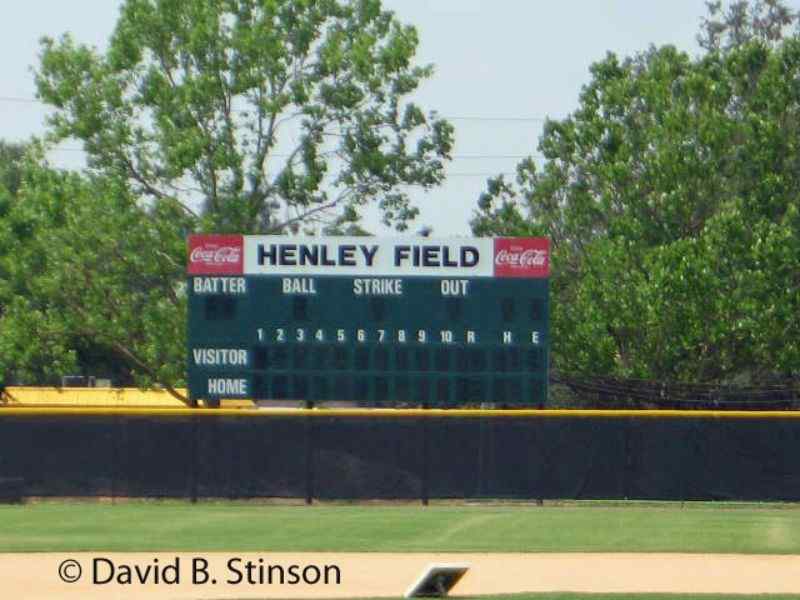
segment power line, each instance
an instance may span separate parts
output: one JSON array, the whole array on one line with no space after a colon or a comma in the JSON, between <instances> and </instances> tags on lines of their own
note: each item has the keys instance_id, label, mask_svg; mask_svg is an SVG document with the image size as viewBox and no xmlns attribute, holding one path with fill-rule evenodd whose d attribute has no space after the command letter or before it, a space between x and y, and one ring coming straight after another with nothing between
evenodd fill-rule
<instances>
[{"instance_id":1,"label":"power line","mask_svg":"<svg viewBox=\"0 0 800 600\"><path fill-rule=\"evenodd\" d=\"M446 173L447 177L496 177L500 175L515 176L517 172L505 171L496 171L494 172L450 172ZM56 148L51 150L51 152L84 152L83 150L76 148ZM290 155L280 155L272 155L278 157L286 157ZM521 155L517 158L525 158L525 155ZM492 157L484 157L487 158L494 158Z\"/></svg>"},{"instance_id":2,"label":"power line","mask_svg":"<svg viewBox=\"0 0 800 600\"><path fill-rule=\"evenodd\" d=\"M450 158L454 160L520 160L532 157L543 157L543 155L536 153L528 154L499 154L495 155L489 154L476 154L454 155ZM62 147L56 146L47 151L57 153L86 153L84 149L76 147ZM276 158L289 158L290 154L278 153L271 155Z\"/></svg>"},{"instance_id":3,"label":"power line","mask_svg":"<svg viewBox=\"0 0 800 600\"><path fill-rule=\"evenodd\" d=\"M495 177L501 175L506 175L511 176L516 174L512 172L494 172L492 173L447 173L447 177Z\"/></svg>"},{"instance_id":4,"label":"power line","mask_svg":"<svg viewBox=\"0 0 800 600\"><path fill-rule=\"evenodd\" d=\"M517 172L505 171L498 171L494 172L448 172L447 177L494 177L501 175L514 176ZM490 155L480 156L473 155L471 156L465 156L460 158L473 158L490 159L495 158L518 159L523 159L528 157L528 155L500 155L494 156ZM50 152L67 152L82 153L86 151L78 148L53 148ZM274 157L278 158L291 156L288 154L275 154ZM454 156L453 159L458 159L458 156Z\"/></svg>"},{"instance_id":5,"label":"power line","mask_svg":"<svg viewBox=\"0 0 800 600\"><path fill-rule=\"evenodd\" d=\"M547 158L544 154L535 152L517 155L454 155L450 158L454 160L470 160L474 159L478 160L516 160L518 161L530 158L545 159Z\"/></svg>"},{"instance_id":6,"label":"power line","mask_svg":"<svg viewBox=\"0 0 800 600\"><path fill-rule=\"evenodd\" d=\"M443 116L445 120L460 121L489 122L545 122L548 117L530 116L511 116L507 117L501 116ZM41 100L33 98L10 96L0 96L0 102L32 104L47 104ZM243 111L234 111L238 113Z\"/></svg>"},{"instance_id":7,"label":"power line","mask_svg":"<svg viewBox=\"0 0 800 600\"><path fill-rule=\"evenodd\" d=\"M29 98L16 97L4 96L0 96L0 102L19 103L44 104L43 102L37 99Z\"/></svg>"},{"instance_id":8,"label":"power line","mask_svg":"<svg viewBox=\"0 0 800 600\"><path fill-rule=\"evenodd\" d=\"M497 121L516 122L544 122L549 119L546 117L505 117L483 116L445 116L444 118L448 120L459 121L457 120L472 121L497 122Z\"/></svg>"}]
</instances>

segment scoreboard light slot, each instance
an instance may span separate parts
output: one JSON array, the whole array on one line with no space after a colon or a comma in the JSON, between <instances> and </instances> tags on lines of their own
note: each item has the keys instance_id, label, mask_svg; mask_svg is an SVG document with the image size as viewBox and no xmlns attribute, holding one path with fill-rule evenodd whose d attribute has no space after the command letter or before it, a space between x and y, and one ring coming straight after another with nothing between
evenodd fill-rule
<instances>
[{"instance_id":1,"label":"scoreboard light slot","mask_svg":"<svg viewBox=\"0 0 800 600\"><path fill-rule=\"evenodd\" d=\"M350 378L343 375L338 375L334 378L333 399L341 401L350 399L352 395L351 393Z\"/></svg>"},{"instance_id":2,"label":"scoreboard light slot","mask_svg":"<svg viewBox=\"0 0 800 600\"><path fill-rule=\"evenodd\" d=\"M290 379L292 380L291 399L300 401L308 399L309 395L308 384L308 377L301 375L295 375Z\"/></svg>"},{"instance_id":3,"label":"scoreboard light slot","mask_svg":"<svg viewBox=\"0 0 800 600\"><path fill-rule=\"evenodd\" d=\"M457 404L460 404L467 401L469 394L470 390L469 385L469 380L464 377L459 377L455 379L456 388L455 392L456 396Z\"/></svg>"},{"instance_id":4,"label":"scoreboard light slot","mask_svg":"<svg viewBox=\"0 0 800 600\"><path fill-rule=\"evenodd\" d=\"M464 348L458 348L454 351L455 359L455 370L460 373L469 372L470 370L470 359L469 351Z\"/></svg>"},{"instance_id":5,"label":"scoreboard light slot","mask_svg":"<svg viewBox=\"0 0 800 600\"><path fill-rule=\"evenodd\" d=\"M513 298L503 298L501 302L501 311L502 321L505 323L513 322L515 319L515 303Z\"/></svg>"},{"instance_id":6,"label":"scoreboard light slot","mask_svg":"<svg viewBox=\"0 0 800 600\"><path fill-rule=\"evenodd\" d=\"M260 375L255 375L252 379L252 383L253 387L252 394L254 399L264 399L268 397L268 387L267 380L264 376Z\"/></svg>"},{"instance_id":7,"label":"scoreboard light slot","mask_svg":"<svg viewBox=\"0 0 800 600\"><path fill-rule=\"evenodd\" d=\"M504 348L495 348L492 353L492 369L497 372L504 373L508 371L508 367L507 354Z\"/></svg>"},{"instance_id":8,"label":"scoreboard light slot","mask_svg":"<svg viewBox=\"0 0 800 600\"><path fill-rule=\"evenodd\" d=\"M278 375L272 378L272 388L271 399L288 399L290 395L289 392L289 379L287 375Z\"/></svg>"},{"instance_id":9,"label":"scoreboard light slot","mask_svg":"<svg viewBox=\"0 0 800 600\"><path fill-rule=\"evenodd\" d=\"M369 313L371 320L378 323L382 323L386 320L387 312L387 302L385 298L377 297L369 297Z\"/></svg>"},{"instance_id":10,"label":"scoreboard light slot","mask_svg":"<svg viewBox=\"0 0 800 600\"><path fill-rule=\"evenodd\" d=\"M459 298L446 298L444 304L445 306L446 318L448 322L457 323L461 322L463 314L463 301Z\"/></svg>"},{"instance_id":11,"label":"scoreboard light slot","mask_svg":"<svg viewBox=\"0 0 800 600\"><path fill-rule=\"evenodd\" d=\"M312 390L311 399L318 402L324 401L329 399L328 379L323 376L314 376L312 380Z\"/></svg>"},{"instance_id":12,"label":"scoreboard light slot","mask_svg":"<svg viewBox=\"0 0 800 600\"><path fill-rule=\"evenodd\" d=\"M487 354L486 350L480 349L469 349L470 365L470 370L476 372L482 372L486 370L487 366Z\"/></svg>"},{"instance_id":13,"label":"scoreboard light slot","mask_svg":"<svg viewBox=\"0 0 800 600\"><path fill-rule=\"evenodd\" d=\"M524 403L522 388L522 381L518 378L509 378L507 382L508 402L513 405L520 405Z\"/></svg>"},{"instance_id":14,"label":"scoreboard light slot","mask_svg":"<svg viewBox=\"0 0 800 600\"><path fill-rule=\"evenodd\" d=\"M365 402L369 400L369 380L365 377L359 376L354 378L353 394L354 398L357 402Z\"/></svg>"},{"instance_id":15,"label":"scoreboard light slot","mask_svg":"<svg viewBox=\"0 0 800 600\"><path fill-rule=\"evenodd\" d=\"M430 364L429 357L429 353L427 349L419 348L414 351L415 359L415 370L422 372L426 372L429 371Z\"/></svg>"},{"instance_id":16,"label":"scoreboard light slot","mask_svg":"<svg viewBox=\"0 0 800 600\"><path fill-rule=\"evenodd\" d=\"M309 304L307 296L294 296L292 299L292 317L294 321L301 322L307 322L309 319Z\"/></svg>"},{"instance_id":17,"label":"scoreboard light slot","mask_svg":"<svg viewBox=\"0 0 800 600\"><path fill-rule=\"evenodd\" d=\"M414 402L418 405L424 406L429 404L430 400L430 395L431 381L428 377L424 376L415 378L413 388L414 398Z\"/></svg>"},{"instance_id":18,"label":"scoreboard light slot","mask_svg":"<svg viewBox=\"0 0 800 600\"><path fill-rule=\"evenodd\" d=\"M289 353L287 348L283 346L273 346L270 353L271 357L271 365L274 370L284 370L288 369L289 363Z\"/></svg>"},{"instance_id":19,"label":"scoreboard light slot","mask_svg":"<svg viewBox=\"0 0 800 600\"><path fill-rule=\"evenodd\" d=\"M450 383L448 379L444 378L440 378L437 382L436 389L436 402L439 406L444 407L448 406L450 403Z\"/></svg>"},{"instance_id":20,"label":"scoreboard light slot","mask_svg":"<svg viewBox=\"0 0 800 600\"><path fill-rule=\"evenodd\" d=\"M355 351L355 362L354 366L355 370L360 371L368 371L370 368L370 353L368 348L358 347Z\"/></svg>"},{"instance_id":21,"label":"scoreboard light slot","mask_svg":"<svg viewBox=\"0 0 800 600\"><path fill-rule=\"evenodd\" d=\"M373 359L374 369L378 371L385 371L389 370L389 351L385 348L379 347L374 350L374 357Z\"/></svg>"},{"instance_id":22,"label":"scoreboard light slot","mask_svg":"<svg viewBox=\"0 0 800 600\"><path fill-rule=\"evenodd\" d=\"M375 401L381 404L386 403L390 399L389 384L389 380L385 377L379 376L375 378L375 390L374 397Z\"/></svg>"},{"instance_id":23,"label":"scoreboard light slot","mask_svg":"<svg viewBox=\"0 0 800 600\"><path fill-rule=\"evenodd\" d=\"M526 355L527 358L526 365L528 371L535 371L539 369L542 365L541 350L537 348L531 348L527 350Z\"/></svg>"},{"instance_id":24,"label":"scoreboard light slot","mask_svg":"<svg viewBox=\"0 0 800 600\"><path fill-rule=\"evenodd\" d=\"M401 402L411 402L410 383L409 378L406 376L395 377L394 383L395 385L395 397Z\"/></svg>"},{"instance_id":25,"label":"scoreboard light slot","mask_svg":"<svg viewBox=\"0 0 800 600\"><path fill-rule=\"evenodd\" d=\"M237 312L236 307L236 300L234 297L221 295L210 295L205 297L204 308L205 306L205 320L212 321L231 320L235 318Z\"/></svg>"},{"instance_id":26,"label":"scoreboard light slot","mask_svg":"<svg viewBox=\"0 0 800 600\"><path fill-rule=\"evenodd\" d=\"M450 371L450 352L448 348L441 348L436 350L435 359L435 370L441 372L446 372Z\"/></svg>"},{"instance_id":27,"label":"scoreboard light slot","mask_svg":"<svg viewBox=\"0 0 800 600\"><path fill-rule=\"evenodd\" d=\"M473 377L468 379L468 387L467 400L472 404L477 403L481 403L487 400L486 395L486 386L483 379Z\"/></svg>"},{"instance_id":28,"label":"scoreboard light slot","mask_svg":"<svg viewBox=\"0 0 800 600\"><path fill-rule=\"evenodd\" d=\"M334 348L333 359L333 365L334 369L341 370L345 370L348 368L349 360L349 354L348 349L343 347L338 346Z\"/></svg>"},{"instance_id":29,"label":"scoreboard light slot","mask_svg":"<svg viewBox=\"0 0 800 600\"><path fill-rule=\"evenodd\" d=\"M263 346L256 346L252 348L253 364L253 368L256 370L266 370L269 366L269 351L267 347Z\"/></svg>"},{"instance_id":30,"label":"scoreboard light slot","mask_svg":"<svg viewBox=\"0 0 800 600\"><path fill-rule=\"evenodd\" d=\"M492 382L492 402L499 404L503 404L507 402L508 395L507 392L507 381L503 378L494 378Z\"/></svg>"},{"instance_id":31,"label":"scoreboard light slot","mask_svg":"<svg viewBox=\"0 0 800 600\"><path fill-rule=\"evenodd\" d=\"M545 313L544 302L542 299L535 298L530 300L530 320L535 322L539 322L543 321Z\"/></svg>"},{"instance_id":32,"label":"scoreboard light slot","mask_svg":"<svg viewBox=\"0 0 800 600\"><path fill-rule=\"evenodd\" d=\"M303 370L307 369L308 361L307 362L308 355L308 351L305 347L301 346L294 347L292 352L293 356L292 364L294 369L299 370Z\"/></svg>"},{"instance_id":33,"label":"scoreboard light slot","mask_svg":"<svg viewBox=\"0 0 800 600\"><path fill-rule=\"evenodd\" d=\"M318 370L325 370L331 367L331 359L330 361L332 347L327 346L320 346L313 348L312 354L313 358L313 369Z\"/></svg>"},{"instance_id":34,"label":"scoreboard light slot","mask_svg":"<svg viewBox=\"0 0 800 600\"><path fill-rule=\"evenodd\" d=\"M456 405L460 405L477 406L488 400L485 396L485 386L480 378L463 376L456 379L456 396L455 401Z\"/></svg>"},{"instance_id":35,"label":"scoreboard light slot","mask_svg":"<svg viewBox=\"0 0 800 600\"><path fill-rule=\"evenodd\" d=\"M529 380L529 401L531 405L538 408L543 408L545 400L544 395L544 384L539 380Z\"/></svg>"},{"instance_id":36,"label":"scoreboard light slot","mask_svg":"<svg viewBox=\"0 0 800 600\"><path fill-rule=\"evenodd\" d=\"M517 372L522 370L522 351L518 348L510 348L506 350L507 358L507 366L509 371L513 372Z\"/></svg>"},{"instance_id":37,"label":"scoreboard light slot","mask_svg":"<svg viewBox=\"0 0 800 600\"><path fill-rule=\"evenodd\" d=\"M409 351L405 348L396 348L395 351L395 364L396 370L403 371L409 371Z\"/></svg>"}]
</instances>

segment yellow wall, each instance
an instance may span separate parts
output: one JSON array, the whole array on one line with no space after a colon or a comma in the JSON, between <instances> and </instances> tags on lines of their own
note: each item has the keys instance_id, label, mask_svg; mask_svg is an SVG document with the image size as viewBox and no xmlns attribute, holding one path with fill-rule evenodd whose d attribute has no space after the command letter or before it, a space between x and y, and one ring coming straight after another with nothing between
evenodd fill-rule
<instances>
[{"instance_id":1,"label":"yellow wall","mask_svg":"<svg viewBox=\"0 0 800 600\"><path fill-rule=\"evenodd\" d=\"M64 388L42 387L13 387L6 387L6 391L0 403L10 406L83 406L182 407L186 405L165 391L161 390L149 390L145 391L134 388ZM179 394L187 394L185 389L178 389Z\"/></svg>"},{"instance_id":2,"label":"yellow wall","mask_svg":"<svg viewBox=\"0 0 800 600\"><path fill-rule=\"evenodd\" d=\"M164 390L142 390L135 388L68 388L11 386L6 388L5 393L0 398L0 406L57 406L138 407L173 408L182 408L187 405ZM242 399L223 399L220 404L224 408L253 408L257 405L251 400ZM188 396L188 390L181 388L175 390L184 396Z\"/></svg>"}]
</instances>

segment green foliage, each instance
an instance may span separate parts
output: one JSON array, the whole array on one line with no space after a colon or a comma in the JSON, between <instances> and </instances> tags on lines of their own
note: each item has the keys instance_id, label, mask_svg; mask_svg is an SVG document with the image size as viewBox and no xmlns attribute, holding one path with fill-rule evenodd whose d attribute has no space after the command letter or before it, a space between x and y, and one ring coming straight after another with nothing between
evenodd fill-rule
<instances>
[{"instance_id":1,"label":"green foliage","mask_svg":"<svg viewBox=\"0 0 800 600\"><path fill-rule=\"evenodd\" d=\"M0 319L0 369L28 382L47 380L77 369L80 349L92 348L95 353L105 352L110 359L129 366L142 386L159 382L169 388L182 382L185 353L185 291L180 285L185 264L185 237L189 223L175 203L164 199L147 210L140 208L124 186L112 180L61 173L40 166L27 168L24 187L5 219L0 219L0 296L5 304Z\"/></svg>"},{"instance_id":2,"label":"green foliage","mask_svg":"<svg viewBox=\"0 0 800 600\"><path fill-rule=\"evenodd\" d=\"M432 74L432 67L412 64L418 41L415 28L402 24L376 0L126 0L105 56L64 36L60 41L45 39L36 81L40 98L57 109L50 120L54 140L77 138L84 143L92 170L128 181L136 193L152 199L178 198L190 213L200 213L203 230L275 233L305 227L323 228L368 203L377 202L386 223L403 230L418 211L410 204L406 185L429 189L441 183L453 143L453 126L403 99Z\"/></svg>"},{"instance_id":3,"label":"green foliage","mask_svg":"<svg viewBox=\"0 0 800 600\"><path fill-rule=\"evenodd\" d=\"M709 52L728 51L756 40L768 44L775 44L786 37L792 24L798 25L798 12L793 10L782 0L734 0L724 9L722 0L706 0L708 15L702 22L701 32L697 37L700 46Z\"/></svg>"},{"instance_id":4,"label":"green foliage","mask_svg":"<svg viewBox=\"0 0 800 600\"><path fill-rule=\"evenodd\" d=\"M70 36L42 41L41 62L35 76L39 97L53 108L48 142L77 138L87 152L88 169L83 176L55 172L34 159L26 166L25 180L16 196L0 188L0 370L28 382L45 382L106 356L107 364L119 364L142 385L160 384L171 389L185 381L185 236L192 231L368 233L358 226L361 207L375 202L387 224L403 230L418 211L409 203L409 185L429 189L441 183L453 143L452 125L403 99L433 73L431 66L416 66L413 61L418 42L416 29L401 23L376 0L126 0L106 53L76 43ZM0 181L6 182L6 154L14 147L0 146Z\"/></svg>"},{"instance_id":5,"label":"green foliage","mask_svg":"<svg viewBox=\"0 0 800 600\"><path fill-rule=\"evenodd\" d=\"M21 185L22 177L22 166L24 159L26 148L24 144L14 143L8 143L0 140L0 190L4 190L13 196L17 193ZM0 218L4 213L4 205L0 199Z\"/></svg>"},{"instance_id":6,"label":"green foliage","mask_svg":"<svg viewBox=\"0 0 800 600\"><path fill-rule=\"evenodd\" d=\"M547 159L540 170L531 159L519 165L516 181L491 180L472 225L477 234L547 234L553 241L553 336L555 364L564 371L646 378L718 381L743 376L758 379L795 374L800 370L800 240L798 201L800 193L800 89L794 83L800 76L800 39L790 38L772 48L758 41L694 60L668 46L622 61L612 54L592 67L592 80L582 91L579 109L564 121L548 121L538 147Z\"/></svg>"}]
</instances>

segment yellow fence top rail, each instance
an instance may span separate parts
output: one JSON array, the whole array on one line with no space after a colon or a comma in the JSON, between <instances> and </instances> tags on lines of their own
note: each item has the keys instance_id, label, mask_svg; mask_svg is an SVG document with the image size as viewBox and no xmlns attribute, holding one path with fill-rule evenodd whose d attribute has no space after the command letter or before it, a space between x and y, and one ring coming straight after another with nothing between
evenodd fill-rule
<instances>
[{"instance_id":1,"label":"yellow fence top rail","mask_svg":"<svg viewBox=\"0 0 800 600\"><path fill-rule=\"evenodd\" d=\"M8 406L0 406L0 418L15 416L58 416L183 417L308 418L441 418L500 418L504 419L535 418L610 418L699 419L703 418L730 419L800 419L800 411L672 410L529 409L515 410L483 409L409 409L321 408L311 409L277 408L245 409L229 408L175 408L92 406Z\"/></svg>"}]
</instances>

